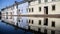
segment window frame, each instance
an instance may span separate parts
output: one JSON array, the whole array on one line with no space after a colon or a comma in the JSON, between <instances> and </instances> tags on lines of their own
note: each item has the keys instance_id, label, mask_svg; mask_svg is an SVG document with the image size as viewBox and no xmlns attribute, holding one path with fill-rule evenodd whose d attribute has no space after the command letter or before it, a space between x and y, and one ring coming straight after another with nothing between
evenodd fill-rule
<instances>
[{"instance_id":1,"label":"window frame","mask_svg":"<svg viewBox=\"0 0 60 34\"><path fill-rule=\"evenodd\" d=\"M39 12L41 12L41 7L39 7Z\"/></svg>"},{"instance_id":2,"label":"window frame","mask_svg":"<svg viewBox=\"0 0 60 34\"><path fill-rule=\"evenodd\" d=\"M56 10L56 6L54 5L52 5L52 11L55 11Z\"/></svg>"}]
</instances>

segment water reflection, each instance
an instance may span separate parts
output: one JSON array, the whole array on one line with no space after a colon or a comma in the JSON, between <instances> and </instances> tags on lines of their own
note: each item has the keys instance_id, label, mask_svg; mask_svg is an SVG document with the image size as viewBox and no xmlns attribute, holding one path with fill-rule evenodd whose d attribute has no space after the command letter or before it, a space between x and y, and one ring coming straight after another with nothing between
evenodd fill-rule
<instances>
[{"instance_id":1,"label":"water reflection","mask_svg":"<svg viewBox=\"0 0 60 34\"><path fill-rule=\"evenodd\" d=\"M60 18L50 18L50 17L19 17L19 16L13 16L13 17L9 16L7 18L6 16L3 16L2 19L3 21L13 25L16 26L17 28L14 29L18 30L19 27L30 31L33 31L34 33L33 34L37 34L36 32L38 32L38 34L60 34ZM35 32L36 31L36 32Z\"/></svg>"},{"instance_id":2,"label":"water reflection","mask_svg":"<svg viewBox=\"0 0 60 34\"><path fill-rule=\"evenodd\" d=\"M18 22L17 22L19 27L20 27L28 29L28 18L26 17L18 17Z\"/></svg>"}]
</instances>

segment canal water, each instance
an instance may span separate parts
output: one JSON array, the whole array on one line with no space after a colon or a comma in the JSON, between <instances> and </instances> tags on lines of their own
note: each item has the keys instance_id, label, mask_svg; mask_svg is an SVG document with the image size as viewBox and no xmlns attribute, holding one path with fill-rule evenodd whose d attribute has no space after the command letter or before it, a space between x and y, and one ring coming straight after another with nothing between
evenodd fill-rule
<instances>
[{"instance_id":1,"label":"canal water","mask_svg":"<svg viewBox=\"0 0 60 34\"><path fill-rule=\"evenodd\" d=\"M0 21L0 33L3 34L60 34L60 18L47 17L27 17L15 16L7 16L9 17L2 16L1 20Z\"/></svg>"}]
</instances>

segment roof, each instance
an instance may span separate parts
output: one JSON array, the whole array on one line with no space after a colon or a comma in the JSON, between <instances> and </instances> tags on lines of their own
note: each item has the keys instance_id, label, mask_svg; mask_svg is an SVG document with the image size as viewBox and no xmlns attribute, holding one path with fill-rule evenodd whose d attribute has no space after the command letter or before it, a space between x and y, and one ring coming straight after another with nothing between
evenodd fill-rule
<instances>
[{"instance_id":1,"label":"roof","mask_svg":"<svg viewBox=\"0 0 60 34\"><path fill-rule=\"evenodd\" d=\"M17 5L22 4L26 2L33 1L31 0L25 0L18 2L16 0L14 4L9 6L2 9L0 10L2 11L9 8L14 6Z\"/></svg>"}]
</instances>

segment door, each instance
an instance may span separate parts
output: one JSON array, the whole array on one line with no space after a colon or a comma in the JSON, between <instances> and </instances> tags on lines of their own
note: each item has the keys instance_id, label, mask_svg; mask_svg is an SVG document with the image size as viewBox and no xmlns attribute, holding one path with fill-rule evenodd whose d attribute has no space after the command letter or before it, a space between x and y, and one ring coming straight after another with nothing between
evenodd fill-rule
<instances>
[{"instance_id":1,"label":"door","mask_svg":"<svg viewBox=\"0 0 60 34\"><path fill-rule=\"evenodd\" d=\"M45 6L44 9L44 14L48 14L48 6Z\"/></svg>"}]
</instances>

